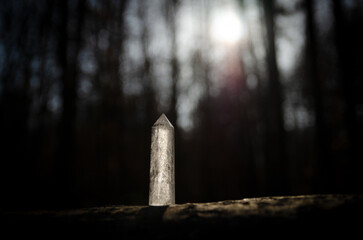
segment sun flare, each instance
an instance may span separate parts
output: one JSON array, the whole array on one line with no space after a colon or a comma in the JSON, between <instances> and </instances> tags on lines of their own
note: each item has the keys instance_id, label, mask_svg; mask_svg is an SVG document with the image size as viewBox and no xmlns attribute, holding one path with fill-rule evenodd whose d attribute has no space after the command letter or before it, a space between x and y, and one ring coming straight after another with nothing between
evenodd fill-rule
<instances>
[{"instance_id":1,"label":"sun flare","mask_svg":"<svg viewBox=\"0 0 363 240\"><path fill-rule=\"evenodd\" d=\"M226 10L221 10L215 13L212 19L211 28L211 36L213 40L224 43L231 44L237 43L243 36L244 32L243 25L241 20L237 13L231 9Z\"/></svg>"}]
</instances>

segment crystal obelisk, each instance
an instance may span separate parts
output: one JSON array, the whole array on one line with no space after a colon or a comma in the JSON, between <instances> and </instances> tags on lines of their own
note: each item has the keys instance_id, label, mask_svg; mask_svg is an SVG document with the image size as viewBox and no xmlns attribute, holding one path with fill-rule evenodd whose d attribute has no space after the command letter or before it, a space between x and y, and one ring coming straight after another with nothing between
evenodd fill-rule
<instances>
[{"instance_id":1,"label":"crystal obelisk","mask_svg":"<svg viewBox=\"0 0 363 240\"><path fill-rule=\"evenodd\" d=\"M152 127L151 148L150 171L149 203L152 206L161 206L175 204L175 173L174 166L175 160L174 137L174 128L165 115L166 114L162 114Z\"/></svg>"}]
</instances>

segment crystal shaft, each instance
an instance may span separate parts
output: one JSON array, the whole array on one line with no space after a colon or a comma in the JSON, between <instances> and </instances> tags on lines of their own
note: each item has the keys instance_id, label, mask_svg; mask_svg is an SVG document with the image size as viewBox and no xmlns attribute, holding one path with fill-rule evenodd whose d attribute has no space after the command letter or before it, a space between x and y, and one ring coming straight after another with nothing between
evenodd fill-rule
<instances>
[{"instance_id":1,"label":"crystal shaft","mask_svg":"<svg viewBox=\"0 0 363 240\"><path fill-rule=\"evenodd\" d=\"M152 128L151 150L150 169L150 177L149 200L149 205L154 206L162 206L166 205L175 204L175 172L174 167L175 158L174 147L174 129L168 120L164 122L159 119ZM166 118L164 114L160 118L164 117Z\"/></svg>"}]
</instances>

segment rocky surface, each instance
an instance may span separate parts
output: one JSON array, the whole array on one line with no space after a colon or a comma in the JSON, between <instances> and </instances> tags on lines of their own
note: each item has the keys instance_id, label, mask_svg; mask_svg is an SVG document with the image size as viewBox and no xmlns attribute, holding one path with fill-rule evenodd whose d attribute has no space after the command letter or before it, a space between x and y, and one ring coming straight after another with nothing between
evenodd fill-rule
<instances>
[{"instance_id":1,"label":"rocky surface","mask_svg":"<svg viewBox=\"0 0 363 240\"><path fill-rule=\"evenodd\" d=\"M112 206L62 211L15 212L1 211L0 215L2 234L10 234L11 238L18 236L30 236L50 238L58 236L65 237L116 237L130 239L198 239L206 237L239 238L250 236L256 237L260 236L267 237L271 236L290 237L304 237L320 235L327 237L340 235L346 237L359 235L363 226L362 216L363 212L363 195L305 195L301 196L269 197L253 198L206 203L194 203L178 204L162 207L138 206Z\"/></svg>"}]
</instances>

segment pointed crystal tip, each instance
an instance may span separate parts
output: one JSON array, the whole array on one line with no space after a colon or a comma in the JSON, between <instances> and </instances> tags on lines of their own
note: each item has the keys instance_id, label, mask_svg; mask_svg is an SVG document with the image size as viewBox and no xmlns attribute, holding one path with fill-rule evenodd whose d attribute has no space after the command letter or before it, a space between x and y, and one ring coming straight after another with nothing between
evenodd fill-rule
<instances>
[{"instance_id":1,"label":"pointed crystal tip","mask_svg":"<svg viewBox=\"0 0 363 240\"><path fill-rule=\"evenodd\" d=\"M170 127L173 128L173 126L168 119L164 113L163 113L154 124L153 127L162 126L166 127Z\"/></svg>"}]
</instances>

